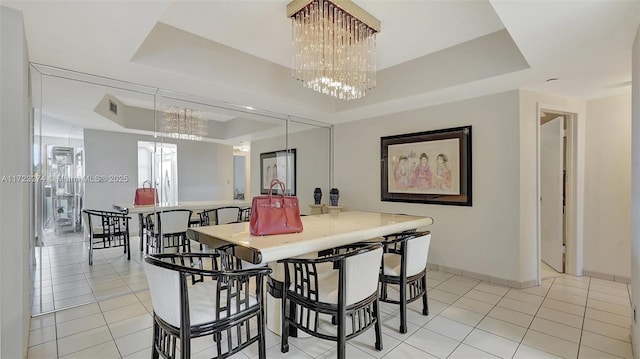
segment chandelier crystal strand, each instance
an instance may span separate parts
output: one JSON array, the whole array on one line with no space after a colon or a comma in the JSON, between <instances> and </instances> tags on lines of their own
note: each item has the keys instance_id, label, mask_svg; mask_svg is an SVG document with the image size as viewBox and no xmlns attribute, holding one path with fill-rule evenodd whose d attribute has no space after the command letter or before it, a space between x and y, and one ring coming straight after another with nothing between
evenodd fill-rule
<instances>
[{"instance_id":1,"label":"chandelier crystal strand","mask_svg":"<svg viewBox=\"0 0 640 359\"><path fill-rule=\"evenodd\" d=\"M302 82L304 86L315 91L345 100L357 99L363 97L368 90L376 86L375 61L375 36L378 31L328 0L313 0L292 14L293 58L292 76ZM379 30L379 21L373 18L376 23Z\"/></svg>"},{"instance_id":2,"label":"chandelier crystal strand","mask_svg":"<svg viewBox=\"0 0 640 359\"><path fill-rule=\"evenodd\" d=\"M172 106L168 106L165 111L165 114L162 131L166 136L175 138L193 140L200 140L208 134L208 129L205 115L201 112L189 109L176 107Z\"/></svg>"}]
</instances>

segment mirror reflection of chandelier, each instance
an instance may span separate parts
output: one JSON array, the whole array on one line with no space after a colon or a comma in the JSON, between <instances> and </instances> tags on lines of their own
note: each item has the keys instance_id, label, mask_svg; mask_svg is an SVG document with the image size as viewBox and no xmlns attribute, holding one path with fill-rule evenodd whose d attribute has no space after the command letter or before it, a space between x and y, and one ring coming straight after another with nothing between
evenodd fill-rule
<instances>
[{"instance_id":1,"label":"mirror reflection of chandelier","mask_svg":"<svg viewBox=\"0 0 640 359\"><path fill-rule=\"evenodd\" d=\"M207 120L204 113L190 109L171 106L168 106L164 112L165 113L162 130L163 134L169 137L191 140L200 140L208 134Z\"/></svg>"},{"instance_id":2,"label":"mirror reflection of chandelier","mask_svg":"<svg viewBox=\"0 0 640 359\"><path fill-rule=\"evenodd\" d=\"M364 96L366 91L376 86L375 39L381 28L380 21L349 0L296 0L287 5L287 16L292 18L293 30L293 78L302 81L304 86L318 92L344 100L358 99Z\"/></svg>"}]
</instances>

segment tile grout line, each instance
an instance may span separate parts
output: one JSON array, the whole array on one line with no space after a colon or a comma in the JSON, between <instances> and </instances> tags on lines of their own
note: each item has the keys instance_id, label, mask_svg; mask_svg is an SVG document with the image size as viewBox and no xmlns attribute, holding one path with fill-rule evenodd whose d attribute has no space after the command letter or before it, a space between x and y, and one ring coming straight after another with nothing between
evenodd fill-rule
<instances>
[{"instance_id":1,"label":"tile grout line","mask_svg":"<svg viewBox=\"0 0 640 359\"><path fill-rule=\"evenodd\" d=\"M560 276L558 276L551 278L553 279L547 291L546 291L542 301L536 312L532 317L531 321L526 329L525 333L522 338L519 342L515 352L512 357L513 358L515 357L515 353L517 353L518 349L523 345L523 342L528 332L531 330L536 331L533 329L531 329L531 326L542 306L544 302L547 298L552 287L555 283L556 279ZM538 348L533 348L552 355L556 355L554 354ZM553 298L548 298L551 299Z\"/></svg>"},{"instance_id":2,"label":"tile grout line","mask_svg":"<svg viewBox=\"0 0 640 359\"><path fill-rule=\"evenodd\" d=\"M463 344L464 344L464 341L475 329L482 330L482 329L476 327L488 316L488 314L495 308L502 298L504 298L510 289L509 289L502 295L500 300L497 301L489 311L485 314L484 315L482 319L476 323L472 329L463 339L459 341L458 345L447 355L447 359L448 358ZM448 306L445 310L452 306L460 299L477 287L477 286L482 283L486 281L481 280L468 290L455 301ZM480 349L473 346L470 347L474 347L473 348L489 354L495 356L494 354L486 352L485 350ZM444 283L450 279L454 277L452 276L453 277L449 277L446 281L441 282L438 286L441 284ZM478 289L480 291L484 293L486 293L487 292L482 291ZM423 327L427 325L429 323L426 323ZM487 293L489 294L494 294L492 293ZM490 282L486 282L488 283L490 284ZM459 323L461 322L455 321ZM471 299L473 298L468 298ZM463 309L465 308L460 308ZM476 313L479 314L481 313ZM440 315L439 313L438 316ZM465 323L460 323L463 324Z\"/></svg>"},{"instance_id":3,"label":"tile grout line","mask_svg":"<svg viewBox=\"0 0 640 359\"><path fill-rule=\"evenodd\" d=\"M511 358L515 358L515 355L523 344L521 343L523 342L525 337L529 330L529 328L535 319L537 315L537 314L542 306L542 304L546 298L546 296L550 290L551 287L550 285L549 290L546 291L542 301L535 314L534 314L532 319L525 331L524 335L523 335L521 340L519 341L515 351ZM551 286L555 282L556 277L552 277L552 281Z\"/></svg>"},{"instance_id":4,"label":"tile grout line","mask_svg":"<svg viewBox=\"0 0 640 359\"><path fill-rule=\"evenodd\" d=\"M591 277L589 280L589 284L587 290L587 295L585 303L585 310L583 314L581 331L580 334L580 338L578 343L578 347L577 358L579 358L580 354L580 349L582 345L582 339L584 331L584 326L586 315L586 311L589 299L591 283Z\"/></svg>"}]
</instances>

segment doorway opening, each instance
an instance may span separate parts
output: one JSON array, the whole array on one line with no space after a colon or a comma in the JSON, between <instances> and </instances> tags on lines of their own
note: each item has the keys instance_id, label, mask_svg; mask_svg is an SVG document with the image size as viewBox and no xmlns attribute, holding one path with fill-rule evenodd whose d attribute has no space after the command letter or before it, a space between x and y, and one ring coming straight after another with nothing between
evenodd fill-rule
<instances>
[{"instance_id":1,"label":"doorway opening","mask_svg":"<svg viewBox=\"0 0 640 359\"><path fill-rule=\"evenodd\" d=\"M576 192L577 130L577 114L539 105L538 114L538 196L537 221L538 229L537 233L538 249L538 285L542 280L565 274L579 275L578 243L576 233Z\"/></svg>"}]
</instances>

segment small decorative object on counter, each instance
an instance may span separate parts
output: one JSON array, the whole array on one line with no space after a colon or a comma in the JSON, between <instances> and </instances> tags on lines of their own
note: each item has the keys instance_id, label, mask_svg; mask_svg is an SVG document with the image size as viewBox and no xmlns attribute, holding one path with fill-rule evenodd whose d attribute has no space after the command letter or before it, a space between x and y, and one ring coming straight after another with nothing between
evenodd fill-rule
<instances>
[{"instance_id":1,"label":"small decorative object on counter","mask_svg":"<svg viewBox=\"0 0 640 359\"><path fill-rule=\"evenodd\" d=\"M316 205L320 205L322 196L322 192L320 188L315 188L314 191L314 204Z\"/></svg>"},{"instance_id":2,"label":"small decorative object on counter","mask_svg":"<svg viewBox=\"0 0 640 359\"><path fill-rule=\"evenodd\" d=\"M330 202L331 206L338 206L339 192L340 191L336 188L332 188L330 191Z\"/></svg>"}]
</instances>

